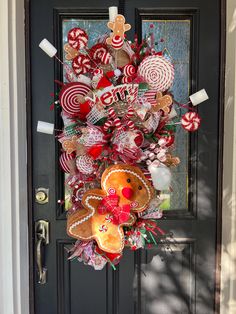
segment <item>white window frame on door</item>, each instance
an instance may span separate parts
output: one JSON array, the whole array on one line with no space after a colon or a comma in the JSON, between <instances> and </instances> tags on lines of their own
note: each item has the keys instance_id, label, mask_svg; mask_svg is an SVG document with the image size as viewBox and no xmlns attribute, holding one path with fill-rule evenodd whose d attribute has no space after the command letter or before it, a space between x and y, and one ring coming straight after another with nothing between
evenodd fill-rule
<instances>
[{"instance_id":1,"label":"white window frame on door","mask_svg":"<svg viewBox=\"0 0 236 314\"><path fill-rule=\"evenodd\" d=\"M0 218L0 314L29 314L29 264L28 241L27 180L27 151L26 128L26 103L25 70L24 0L0 0L0 49L2 53L0 63ZM231 314L236 313L236 300L234 294L236 287L236 175L236 5L235 0L227 0L227 23L226 72L224 152L222 233L221 286L221 314Z\"/></svg>"}]
</instances>

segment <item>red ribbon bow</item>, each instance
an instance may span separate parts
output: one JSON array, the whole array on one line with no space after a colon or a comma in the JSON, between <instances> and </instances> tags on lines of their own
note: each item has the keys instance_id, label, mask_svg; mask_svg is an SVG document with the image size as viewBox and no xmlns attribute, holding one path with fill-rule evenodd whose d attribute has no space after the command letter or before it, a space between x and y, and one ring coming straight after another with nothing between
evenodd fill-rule
<instances>
[{"instance_id":1,"label":"red ribbon bow","mask_svg":"<svg viewBox=\"0 0 236 314\"><path fill-rule=\"evenodd\" d=\"M125 222L128 221L128 220L130 216L130 212L131 206L127 204L125 205L120 206L118 205L119 201L119 196L115 194L116 195L109 195L103 198L98 208L98 213L100 214L111 213L113 216L113 223L116 224L120 224Z\"/></svg>"}]
</instances>

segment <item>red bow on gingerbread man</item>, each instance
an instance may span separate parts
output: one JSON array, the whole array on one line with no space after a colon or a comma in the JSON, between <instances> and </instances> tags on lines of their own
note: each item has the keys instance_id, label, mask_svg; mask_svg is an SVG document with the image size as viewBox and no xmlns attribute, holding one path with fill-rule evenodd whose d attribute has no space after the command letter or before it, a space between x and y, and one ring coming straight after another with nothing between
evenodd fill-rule
<instances>
[{"instance_id":1,"label":"red bow on gingerbread man","mask_svg":"<svg viewBox=\"0 0 236 314\"><path fill-rule=\"evenodd\" d=\"M130 204L126 204L121 206L118 206L119 200L119 196L115 194L113 195L109 195L103 198L98 208L98 213L100 214L111 213L113 216L113 223L116 224L120 224L128 221L130 217L130 211L131 207Z\"/></svg>"}]
</instances>

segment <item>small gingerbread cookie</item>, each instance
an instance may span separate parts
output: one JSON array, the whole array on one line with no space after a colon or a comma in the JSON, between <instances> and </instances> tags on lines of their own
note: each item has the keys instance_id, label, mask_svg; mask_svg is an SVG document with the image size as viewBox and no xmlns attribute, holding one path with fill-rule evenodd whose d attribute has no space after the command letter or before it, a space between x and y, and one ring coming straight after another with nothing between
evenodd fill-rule
<instances>
[{"instance_id":1,"label":"small gingerbread cookie","mask_svg":"<svg viewBox=\"0 0 236 314\"><path fill-rule=\"evenodd\" d=\"M170 106L171 106L173 101L171 96L169 95L165 95L163 96L162 92L157 92L156 95L156 105L153 106L152 109L153 112L156 112L160 110L164 110L162 111L166 114L170 112Z\"/></svg>"},{"instance_id":2,"label":"small gingerbread cookie","mask_svg":"<svg viewBox=\"0 0 236 314\"><path fill-rule=\"evenodd\" d=\"M78 50L77 50L72 47L67 43L64 46L64 50L66 54L65 55L65 59L69 61L73 60L73 59L79 55L79 54Z\"/></svg>"},{"instance_id":3,"label":"small gingerbread cookie","mask_svg":"<svg viewBox=\"0 0 236 314\"><path fill-rule=\"evenodd\" d=\"M113 44L112 43L112 39L117 36L119 36L123 41L124 37L124 33L132 28L130 24L125 24L125 17L122 15L118 14L115 19L114 22L108 22L107 24L108 28L112 30L112 31L109 38L107 38L106 43L109 45Z\"/></svg>"}]
</instances>

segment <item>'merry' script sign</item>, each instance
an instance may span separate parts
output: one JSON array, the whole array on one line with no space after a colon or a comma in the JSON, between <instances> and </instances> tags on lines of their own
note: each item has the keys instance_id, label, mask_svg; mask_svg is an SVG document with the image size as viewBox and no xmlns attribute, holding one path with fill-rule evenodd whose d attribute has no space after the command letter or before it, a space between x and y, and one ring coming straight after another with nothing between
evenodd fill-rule
<instances>
[{"instance_id":1,"label":"'merry' script sign","mask_svg":"<svg viewBox=\"0 0 236 314\"><path fill-rule=\"evenodd\" d=\"M107 90L103 92L99 93L99 97L100 101L104 106L108 106L115 102L122 100L129 103L132 103L136 101L138 96L138 84L126 84L122 85L119 85L115 87L110 88Z\"/></svg>"}]
</instances>

